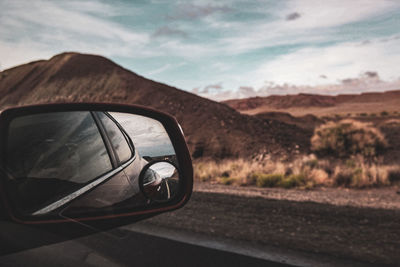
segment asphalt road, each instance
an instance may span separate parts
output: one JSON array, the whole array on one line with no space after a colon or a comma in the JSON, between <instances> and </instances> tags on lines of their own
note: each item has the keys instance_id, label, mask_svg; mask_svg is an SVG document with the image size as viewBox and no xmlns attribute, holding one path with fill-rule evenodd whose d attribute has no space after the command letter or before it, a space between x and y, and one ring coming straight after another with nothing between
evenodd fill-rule
<instances>
[{"instance_id":1,"label":"asphalt road","mask_svg":"<svg viewBox=\"0 0 400 267\"><path fill-rule=\"evenodd\" d=\"M287 265L230 252L187 243L132 231L125 227L76 239L39 247L9 254L3 252L0 258L0 266L105 266L109 267L116 266L287 266ZM36 236L27 237L27 242Z\"/></svg>"},{"instance_id":2,"label":"asphalt road","mask_svg":"<svg viewBox=\"0 0 400 267\"><path fill-rule=\"evenodd\" d=\"M62 230L57 225L57 231L50 231L47 226L41 228L4 222L0 222L0 266L284 266L288 264L303 266L382 266L386 264L396 267L398 262L399 209L375 209L368 207L339 206L322 203L280 200L257 197L248 197L219 193L195 192L191 200L184 208L156 216L133 224L129 224L112 230L93 234L65 241L59 234Z\"/></svg>"}]
</instances>

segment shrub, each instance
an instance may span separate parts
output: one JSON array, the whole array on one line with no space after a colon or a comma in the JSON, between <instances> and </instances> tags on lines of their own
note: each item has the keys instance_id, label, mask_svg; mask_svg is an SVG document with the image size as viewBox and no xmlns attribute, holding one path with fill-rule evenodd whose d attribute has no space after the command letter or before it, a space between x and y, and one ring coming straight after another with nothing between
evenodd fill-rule
<instances>
[{"instance_id":1,"label":"shrub","mask_svg":"<svg viewBox=\"0 0 400 267\"><path fill-rule=\"evenodd\" d=\"M388 170L388 179L391 185L392 184L400 183L400 168L398 165L397 167L393 167Z\"/></svg>"},{"instance_id":2,"label":"shrub","mask_svg":"<svg viewBox=\"0 0 400 267\"><path fill-rule=\"evenodd\" d=\"M334 184L337 186L343 186L348 187L352 184L353 178L353 172L352 170L348 168L343 168L337 167L335 168L334 177Z\"/></svg>"},{"instance_id":3,"label":"shrub","mask_svg":"<svg viewBox=\"0 0 400 267\"><path fill-rule=\"evenodd\" d=\"M219 182L225 185L229 185L236 184L240 183L240 179L235 177L221 177L217 180L219 180Z\"/></svg>"},{"instance_id":4,"label":"shrub","mask_svg":"<svg viewBox=\"0 0 400 267\"><path fill-rule=\"evenodd\" d=\"M309 180L307 183L312 182L312 184L313 186L318 185L332 185L328 174L325 170L316 168L317 169L312 169L309 175L308 174Z\"/></svg>"},{"instance_id":5,"label":"shrub","mask_svg":"<svg viewBox=\"0 0 400 267\"><path fill-rule=\"evenodd\" d=\"M390 114L386 111L383 111L379 114L382 116L386 116Z\"/></svg>"},{"instance_id":6,"label":"shrub","mask_svg":"<svg viewBox=\"0 0 400 267\"><path fill-rule=\"evenodd\" d=\"M354 155L361 155L367 158L373 158L383 151L386 146L386 141L383 135L379 130L368 123L348 119L337 122L329 122L315 129L314 134L311 139L312 150L321 156L332 156L340 158L348 158Z\"/></svg>"},{"instance_id":7,"label":"shrub","mask_svg":"<svg viewBox=\"0 0 400 267\"><path fill-rule=\"evenodd\" d=\"M306 166L308 166L313 169L314 168L318 167L319 162L318 161L317 159L311 159L304 162L305 167Z\"/></svg>"},{"instance_id":8,"label":"shrub","mask_svg":"<svg viewBox=\"0 0 400 267\"><path fill-rule=\"evenodd\" d=\"M278 185L285 188L290 188L304 186L306 183L306 179L304 175L303 174L299 174L295 175L296 174L291 174L293 175L290 175L281 180L281 181Z\"/></svg>"},{"instance_id":9,"label":"shrub","mask_svg":"<svg viewBox=\"0 0 400 267\"><path fill-rule=\"evenodd\" d=\"M265 174L257 173L259 174L254 174L254 175L256 179L256 185L259 187L274 187L279 185L284 178L285 177L281 174Z\"/></svg>"},{"instance_id":10,"label":"shrub","mask_svg":"<svg viewBox=\"0 0 400 267\"><path fill-rule=\"evenodd\" d=\"M342 165L338 164L335 168L333 179L335 185L340 186L359 188L382 186L390 185L395 183L392 179L396 176L396 172L400 173L400 168L394 168L394 166L380 165L375 163L371 164L358 160L352 165L347 164Z\"/></svg>"}]
</instances>

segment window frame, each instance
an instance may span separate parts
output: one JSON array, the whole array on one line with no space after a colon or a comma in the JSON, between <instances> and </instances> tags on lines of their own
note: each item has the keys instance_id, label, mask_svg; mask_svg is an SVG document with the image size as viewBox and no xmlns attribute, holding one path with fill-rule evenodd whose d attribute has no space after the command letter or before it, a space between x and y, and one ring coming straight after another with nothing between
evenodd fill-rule
<instances>
[{"instance_id":1,"label":"window frame","mask_svg":"<svg viewBox=\"0 0 400 267\"><path fill-rule=\"evenodd\" d=\"M91 113L94 118L98 128L99 128L100 133L102 136L108 152L109 152L112 163L114 169L136 158L135 148L131 139L124 129L123 128L108 112L104 111L94 111L96 112L91 111ZM121 161L113 144L108 134L105 126L97 114L99 112L100 112L107 116L117 127L120 130L124 137L131 152L131 156L126 160L122 162Z\"/></svg>"}]
</instances>

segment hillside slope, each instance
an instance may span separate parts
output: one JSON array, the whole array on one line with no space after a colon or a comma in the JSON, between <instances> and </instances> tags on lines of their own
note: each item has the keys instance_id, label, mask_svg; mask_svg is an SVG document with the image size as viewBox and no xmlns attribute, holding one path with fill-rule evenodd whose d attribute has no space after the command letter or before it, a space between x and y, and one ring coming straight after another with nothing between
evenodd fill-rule
<instances>
[{"instance_id":1,"label":"hillside slope","mask_svg":"<svg viewBox=\"0 0 400 267\"><path fill-rule=\"evenodd\" d=\"M296 116L302 116L306 114L312 114L320 116L335 114L356 113L364 113L388 111L400 111L399 102L400 104L400 90L392 91L371 93L353 94L332 96L326 95L300 94L294 95L273 95L266 97L256 97L244 99L234 99L222 102L245 114L255 114L267 112L281 111L288 112Z\"/></svg>"},{"instance_id":2,"label":"hillside slope","mask_svg":"<svg viewBox=\"0 0 400 267\"><path fill-rule=\"evenodd\" d=\"M76 53L64 53L55 56L49 60L36 61L0 72L0 107L37 103L60 102L110 102L145 105L161 110L175 116L183 127L189 147L194 158L203 157L223 158L232 157L262 157L268 155L281 157L285 158L297 150L303 151L307 150L308 145L305 131L296 126L273 120L266 120L241 114L233 109L227 106L160 83L149 80L123 68L103 57Z\"/></svg>"}]
</instances>

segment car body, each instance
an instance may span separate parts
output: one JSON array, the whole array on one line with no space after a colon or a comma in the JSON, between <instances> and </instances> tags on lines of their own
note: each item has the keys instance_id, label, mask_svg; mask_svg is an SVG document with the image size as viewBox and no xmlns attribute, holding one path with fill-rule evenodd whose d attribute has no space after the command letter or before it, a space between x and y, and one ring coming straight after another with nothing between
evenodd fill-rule
<instances>
[{"instance_id":1,"label":"car body","mask_svg":"<svg viewBox=\"0 0 400 267\"><path fill-rule=\"evenodd\" d=\"M187 188L191 193L192 179L186 188L184 180L180 181L181 171L182 161L190 157L185 142L182 148L174 144L173 135L184 142L180 126L168 115L140 107L105 104L52 104L9 109L0 114L2 148L2 188L6 200L5 204L12 218L42 220L52 217L52 222L56 217L92 220L99 216L111 214L115 217L124 216L131 211L146 213L151 205L159 211L166 207L171 195L170 188L174 188L182 193L179 197L186 201ZM177 185L171 187L164 180L168 177L162 177L160 172L161 161L169 165L174 172L170 172L171 183ZM151 197L151 191L167 197L162 201ZM117 119L121 120L125 118L123 127ZM192 178L192 169L188 170Z\"/></svg>"}]
</instances>

